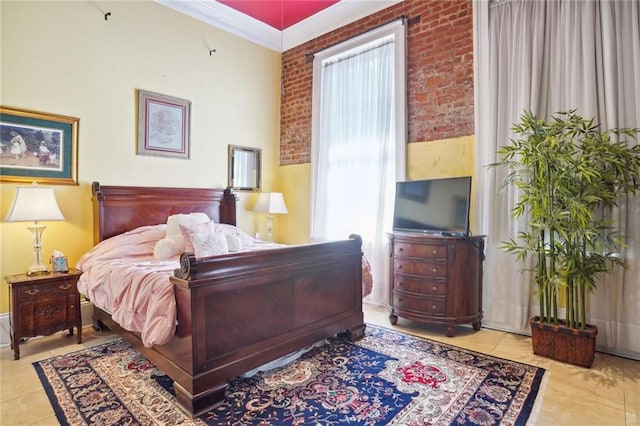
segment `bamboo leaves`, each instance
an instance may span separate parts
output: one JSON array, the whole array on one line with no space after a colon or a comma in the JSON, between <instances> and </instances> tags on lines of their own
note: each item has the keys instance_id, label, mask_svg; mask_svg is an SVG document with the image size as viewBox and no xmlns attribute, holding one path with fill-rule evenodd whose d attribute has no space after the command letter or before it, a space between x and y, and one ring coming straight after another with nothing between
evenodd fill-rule
<instances>
[{"instance_id":1,"label":"bamboo leaves","mask_svg":"<svg viewBox=\"0 0 640 426\"><path fill-rule=\"evenodd\" d=\"M536 118L530 111L525 111L512 129L515 137L498 150L499 161L488 166L505 168L508 172L504 187L516 187L519 198L510 212L514 218L527 217L528 230L519 232L517 238L503 242L500 248L516 256L517 261L524 261L530 253L534 260L534 281L540 300L541 319L546 322L558 323L558 300L560 289L564 288L567 315L564 319L570 327L586 328L586 294L594 291L600 274L608 272L616 264L626 266L618 254L625 241L613 228L612 211L625 197L637 195L640 170L640 145L634 142L640 130L623 128L602 131L593 119L585 119L572 111L556 113L549 121Z\"/></svg>"}]
</instances>

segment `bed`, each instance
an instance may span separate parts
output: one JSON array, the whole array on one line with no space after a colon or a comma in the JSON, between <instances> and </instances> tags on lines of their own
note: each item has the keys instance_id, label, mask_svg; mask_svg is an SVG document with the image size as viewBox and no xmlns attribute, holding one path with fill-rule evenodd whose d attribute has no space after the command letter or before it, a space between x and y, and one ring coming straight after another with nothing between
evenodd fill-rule
<instances>
[{"instance_id":1,"label":"bed","mask_svg":"<svg viewBox=\"0 0 640 426\"><path fill-rule=\"evenodd\" d=\"M191 253L181 254L179 265L170 276L175 296L176 318L175 332L167 343L146 348L139 333L126 330L104 310L94 307L94 323L98 326L106 326L124 338L172 379L178 403L185 411L194 416L202 414L224 398L227 380L334 335L354 340L362 338L365 331L362 308L362 262L361 239L353 234L344 240L197 258ZM92 186L95 244L144 226L164 223L170 215L182 213L204 212L216 223L236 225L236 196L228 189L175 188L107 186L94 182Z\"/></svg>"}]
</instances>

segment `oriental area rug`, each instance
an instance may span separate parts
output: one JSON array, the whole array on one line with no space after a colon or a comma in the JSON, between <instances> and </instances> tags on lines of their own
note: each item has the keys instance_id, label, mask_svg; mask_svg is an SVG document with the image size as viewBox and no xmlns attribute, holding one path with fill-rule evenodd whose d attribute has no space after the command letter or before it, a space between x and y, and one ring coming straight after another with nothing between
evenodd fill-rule
<instances>
[{"instance_id":1,"label":"oriental area rug","mask_svg":"<svg viewBox=\"0 0 640 426\"><path fill-rule=\"evenodd\" d=\"M34 363L60 424L68 425L346 425L524 425L531 414L545 370L537 367L490 356L368 324L364 338L355 343L337 339L329 339L286 365L230 381L223 401L208 413L193 420L177 407L171 380L122 339Z\"/></svg>"}]
</instances>

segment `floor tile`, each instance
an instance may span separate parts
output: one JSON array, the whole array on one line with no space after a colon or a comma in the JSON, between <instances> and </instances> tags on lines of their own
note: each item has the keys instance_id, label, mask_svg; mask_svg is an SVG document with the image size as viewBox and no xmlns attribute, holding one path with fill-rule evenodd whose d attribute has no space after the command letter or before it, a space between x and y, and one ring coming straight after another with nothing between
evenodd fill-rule
<instances>
[{"instance_id":1,"label":"floor tile","mask_svg":"<svg viewBox=\"0 0 640 426\"><path fill-rule=\"evenodd\" d=\"M640 362L597 352L594 364L591 369L564 364L533 354L530 337L521 335L501 332L484 328L476 332L469 327L461 326L456 327L456 335L452 338L445 337L446 327L439 325L423 324L399 318L396 326L391 326L385 314L388 310L382 307L367 305L365 309L365 320L371 323L381 325L442 342L449 343L472 350L541 367L546 369L544 387L540 390L537 417L530 424L538 426L576 425L639 426L640 400Z\"/></svg>"},{"instance_id":2,"label":"floor tile","mask_svg":"<svg viewBox=\"0 0 640 426\"><path fill-rule=\"evenodd\" d=\"M504 358L535 365L546 369L545 379L539 395L537 418L529 424L537 426L577 425L640 426L640 362L597 352L593 367L589 369L564 364L534 355L531 349L531 342L528 336L506 333L485 328L475 332L469 325L456 326L454 338L446 337L446 327L442 325L419 323L400 318L394 327L389 321L389 310L385 307L364 304L365 322ZM78 346L74 337L69 337L62 333L31 339L21 345L21 360L13 361L13 351L8 347L0 348L0 425L20 426L25 425L54 425L58 424L45 392L32 365L35 361L79 350L115 339L116 335L108 330L98 331L86 326L83 330L84 342Z\"/></svg>"},{"instance_id":3,"label":"floor tile","mask_svg":"<svg viewBox=\"0 0 640 426\"><path fill-rule=\"evenodd\" d=\"M0 403L0 425L6 426L40 425L50 421L55 415L44 390L38 389L21 395L20 397L12 399L8 401Z\"/></svg>"}]
</instances>

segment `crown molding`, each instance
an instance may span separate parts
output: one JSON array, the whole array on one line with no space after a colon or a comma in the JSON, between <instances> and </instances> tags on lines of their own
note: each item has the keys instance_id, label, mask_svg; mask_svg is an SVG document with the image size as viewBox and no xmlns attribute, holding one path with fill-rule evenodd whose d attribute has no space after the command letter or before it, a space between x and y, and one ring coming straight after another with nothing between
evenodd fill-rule
<instances>
[{"instance_id":1,"label":"crown molding","mask_svg":"<svg viewBox=\"0 0 640 426\"><path fill-rule=\"evenodd\" d=\"M156 2L215 27L251 41L264 47L277 51L281 51L282 41L282 36L280 31L262 22L214 0L192 0L188 1L180 0L156 0Z\"/></svg>"},{"instance_id":2,"label":"crown molding","mask_svg":"<svg viewBox=\"0 0 640 426\"><path fill-rule=\"evenodd\" d=\"M343 0L286 29L282 32L258 20L214 0L155 0L160 4L220 29L275 51L280 52L290 49L319 36L398 3L403 0Z\"/></svg>"},{"instance_id":3,"label":"crown molding","mask_svg":"<svg viewBox=\"0 0 640 426\"><path fill-rule=\"evenodd\" d=\"M343 0L286 29L283 35L283 50L287 50L292 48L365 17L387 8L395 4L402 2L403 0Z\"/></svg>"}]
</instances>

